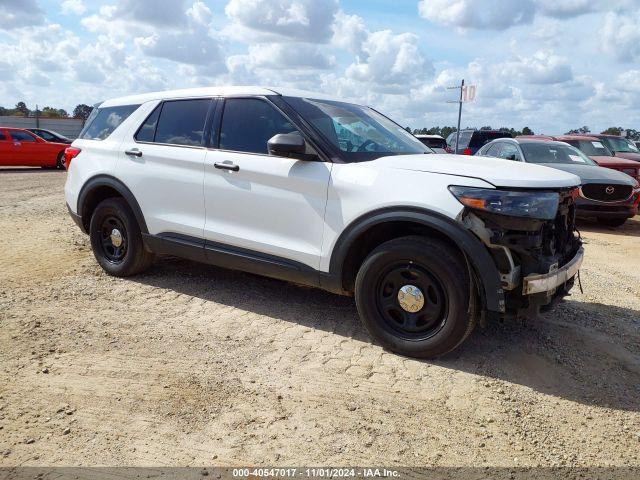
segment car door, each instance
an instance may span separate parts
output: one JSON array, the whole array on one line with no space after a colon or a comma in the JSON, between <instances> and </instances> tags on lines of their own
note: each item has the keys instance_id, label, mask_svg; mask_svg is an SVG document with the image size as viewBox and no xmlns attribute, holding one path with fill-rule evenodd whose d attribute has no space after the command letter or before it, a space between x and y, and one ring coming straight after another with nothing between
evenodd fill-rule
<instances>
[{"instance_id":1,"label":"car door","mask_svg":"<svg viewBox=\"0 0 640 480\"><path fill-rule=\"evenodd\" d=\"M227 98L220 107L212 136L214 148L208 149L205 164L205 200L206 212L205 235L208 247L226 250L238 249L248 256L256 253L280 259L284 259L318 269L320 260L327 193L332 164L318 161L272 156L268 154L267 143L274 135L299 131L295 125L266 98Z\"/></svg>"},{"instance_id":2,"label":"car door","mask_svg":"<svg viewBox=\"0 0 640 480\"><path fill-rule=\"evenodd\" d=\"M203 192L206 126L213 103L212 98L163 101L155 107L139 127L126 136L121 146L121 159L118 163L117 170L118 177L124 179L140 206L150 233L179 239L203 242L203 231L205 218Z\"/></svg>"},{"instance_id":3,"label":"car door","mask_svg":"<svg viewBox=\"0 0 640 480\"><path fill-rule=\"evenodd\" d=\"M7 166L14 165L13 161L14 157L14 147L13 142L10 138L6 130L0 129L0 165Z\"/></svg>"},{"instance_id":4,"label":"car door","mask_svg":"<svg viewBox=\"0 0 640 480\"><path fill-rule=\"evenodd\" d=\"M10 137L13 143L12 164L18 166L31 166L42 165L38 161L39 151L37 147L37 141L35 136L27 132L20 130L9 130Z\"/></svg>"}]
</instances>

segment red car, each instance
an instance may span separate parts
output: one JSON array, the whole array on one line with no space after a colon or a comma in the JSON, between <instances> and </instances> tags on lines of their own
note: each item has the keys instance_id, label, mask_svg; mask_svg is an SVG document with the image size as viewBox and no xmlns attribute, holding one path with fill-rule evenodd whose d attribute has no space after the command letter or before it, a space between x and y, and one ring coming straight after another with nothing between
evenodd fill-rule
<instances>
[{"instance_id":1,"label":"red car","mask_svg":"<svg viewBox=\"0 0 640 480\"><path fill-rule=\"evenodd\" d=\"M600 135L588 136L590 135L560 135L556 136L540 135L524 136L517 138L525 138L561 141L569 144L581 151L588 156L600 166L620 171L629 175L640 182L640 163L629 159L616 156L608 149L604 142L600 139Z\"/></svg>"},{"instance_id":2,"label":"red car","mask_svg":"<svg viewBox=\"0 0 640 480\"><path fill-rule=\"evenodd\" d=\"M23 129L0 127L0 166L34 166L65 169L65 163L64 152L68 145L62 143L48 142L28 131Z\"/></svg>"}]
</instances>

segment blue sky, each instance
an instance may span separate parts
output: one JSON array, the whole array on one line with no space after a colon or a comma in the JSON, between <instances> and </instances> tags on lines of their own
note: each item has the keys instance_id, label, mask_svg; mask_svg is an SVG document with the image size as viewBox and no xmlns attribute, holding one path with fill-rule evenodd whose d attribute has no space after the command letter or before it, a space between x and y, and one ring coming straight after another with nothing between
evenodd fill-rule
<instances>
[{"instance_id":1,"label":"blue sky","mask_svg":"<svg viewBox=\"0 0 640 480\"><path fill-rule=\"evenodd\" d=\"M326 92L377 107L403 124L415 127L455 124L456 107L446 102L455 94L445 88L463 79L478 86L477 102L465 106L463 126L530 127L538 132L556 133L584 125L599 131L612 125L640 129L640 0L153 0L0 0L0 105L11 106L22 99L32 108L37 104L72 109L77 103L93 103L107 98L140 92L208 85L241 84L281 85Z\"/></svg>"}]
</instances>

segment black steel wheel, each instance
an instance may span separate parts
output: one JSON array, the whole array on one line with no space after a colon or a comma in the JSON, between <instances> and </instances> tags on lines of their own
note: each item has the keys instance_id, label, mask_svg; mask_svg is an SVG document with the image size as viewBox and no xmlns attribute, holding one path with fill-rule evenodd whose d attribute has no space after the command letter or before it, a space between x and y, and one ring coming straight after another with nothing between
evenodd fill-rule
<instances>
[{"instance_id":1,"label":"black steel wheel","mask_svg":"<svg viewBox=\"0 0 640 480\"><path fill-rule=\"evenodd\" d=\"M114 216L107 216L103 221L100 230L102 253L106 260L115 264L121 263L125 258L127 250L127 231L122 221L118 218Z\"/></svg>"},{"instance_id":2,"label":"black steel wheel","mask_svg":"<svg viewBox=\"0 0 640 480\"><path fill-rule=\"evenodd\" d=\"M153 262L154 256L143 244L141 232L134 213L123 198L118 197L105 199L97 206L92 215L89 230L93 253L97 261L108 274L121 277L131 276L147 269Z\"/></svg>"},{"instance_id":3,"label":"black steel wheel","mask_svg":"<svg viewBox=\"0 0 640 480\"><path fill-rule=\"evenodd\" d=\"M455 247L439 240L416 236L409 236L388 241L373 250L365 260L359 270L356 278L355 289L356 302L361 319L371 336L386 348L400 354L421 358L429 358L444 355L459 346L473 330L476 320L475 309L476 299L465 260Z\"/></svg>"},{"instance_id":4,"label":"black steel wheel","mask_svg":"<svg viewBox=\"0 0 640 480\"><path fill-rule=\"evenodd\" d=\"M447 319L448 303L447 295L440 281L424 267L411 263L402 262L392 265L382 276L377 288L377 305L386 327L396 334L408 339L420 339L427 338L437 333Z\"/></svg>"}]
</instances>

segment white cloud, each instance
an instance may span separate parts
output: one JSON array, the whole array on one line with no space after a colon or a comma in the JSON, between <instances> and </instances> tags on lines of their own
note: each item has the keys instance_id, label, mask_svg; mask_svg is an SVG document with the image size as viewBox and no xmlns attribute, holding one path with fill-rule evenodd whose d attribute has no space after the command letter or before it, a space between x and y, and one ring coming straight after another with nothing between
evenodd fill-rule
<instances>
[{"instance_id":1,"label":"white cloud","mask_svg":"<svg viewBox=\"0 0 640 480\"><path fill-rule=\"evenodd\" d=\"M208 36L206 31L197 30L180 33L157 34L147 37L137 38L135 42L144 54L153 57L163 58L177 62L204 66L223 65L223 57L221 49L216 40Z\"/></svg>"},{"instance_id":2,"label":"white cloud","mask_svg":"<svg viewBox=\"0 0 640 480\"><path fill-rule=\"evenodd\" d=\"M212 20L213 16L212 12L209 8L204 2L200 1L196 1L186 12L187 16L196 24L206 26L210 24Z\"/></svg>"},{"instance_id":3,"label":"white cloud","mask_svg":"<svg viewBox=\"0 0 640 480\"><path fill-rule=\"evenodd\" d=\"M87 9L82 0L64 0L61 5L62 13L65 14L70 14L81 15L85 13Z\"/></svg>"},{"instance_id":4,"label":"white cloud","mask_svg":"<svg viewBox=\"0 0 640 480\"><path fill-rule=\"evenodd\" d=\"M333 33L332 44L337 47L358 55L362 54L362 47L367 38L369 33L362 18L356 15L346 15L343 11L339 11L335 16L334 22L332 26Z\"/></svg>"},{"instance_id":5,"label":"white cloud","mask_svg":"<svg viewBox=\"0 0 640 480\"><path fill-rule=\"evenodd\" d=\"M571 66L566 59L558 56L549 51L538 51L531 57L521 57L514 61L507 62L502 65L498 65L497 68L502 69L507 78L518 79L523 83L544 85L562 83L573 79L573 75Z\"/></svg>"},{"instance_id":6,"label":"white cloud","mask_svg":"<svg viewBox=\"0 0 640 480\"><path fill-rule=\"evenodd\" d=\"M274 43L270 44L258 44L250 46L248 59L250 67L255 68L261 68L278 70L303 69L318 69L322 70L331 68L334 63L334 59L324 53L317 45L309 44L298 44L294 47L288 44Z\"/></svg>"},{"instance_id":7,"label":"white cloud","mask_svg":"<svg viewBox=\"0 0 640 480\"><path fill-rule=\"evenodd\" d=\"M374 89L387 92L405 92L410 86L422 81L433 74L433 65L424 58L419 49L419 39L416 35L411 33L395 34L388 30L370 33L362 45L363 58L359 58L346 69L346 78L367 84Z\"/></svg>"},{"instance_id":8,"label":"white cloud","mask_svg":"<svg viewBox=\"0 0 640 480\"><path fill-rule=\"evenodd\" d=\"M640 61L640 12L636 11L637 12L621 14L613 12L609 12L606 16L600 32L601 45L604 52L611 55L620 60L625 62Z\"/></svg>"},{"instance_id":9,"label":"white cloud","mask_svg":"<svg viewBox=\"0 0 640 480\"><path fill-rule=\"evenodd\" d=\"M338 9L338 0L230 0L225 9L225 13L233 22L228 31L238 39L263 41L267 40L317 42L327 42L330 38L333 18Z\"/></svg>"},{"instance_id":10,"label":"white cloud","mask_svg":"<svg viewBox=\"0 0 640 480\"><path fill-rule=\"evenodd\" d=\"M9 30L29 26L39 25L43 23L44 19L44 15L42 10L36 0L3 0L0 4L0 30L4 29Z\"/></svg>"},{"instance_id":11,"label":"white cloud","mask_svg":"<svg viewBox=\"0 0 640 480\"><path fill-rule=\"evenodd\" d=\"M418 9L421 16L428 20L446 25L467 29L481 29L502 30L517 25L531 23L535 15L536 6L533 0L421 0L418 5Z\"/></svg>"},{"instance_id":12,"label":"white cloud","mask_svg":"<svg viewBox=\"0 0 640 480\"><path fill-rule=\"evenodd\" d=\"M541 14L557 18L567 18L585 14L595 10L600 2L596 0L536 0Z\"/></svg>"}]
</instances>

